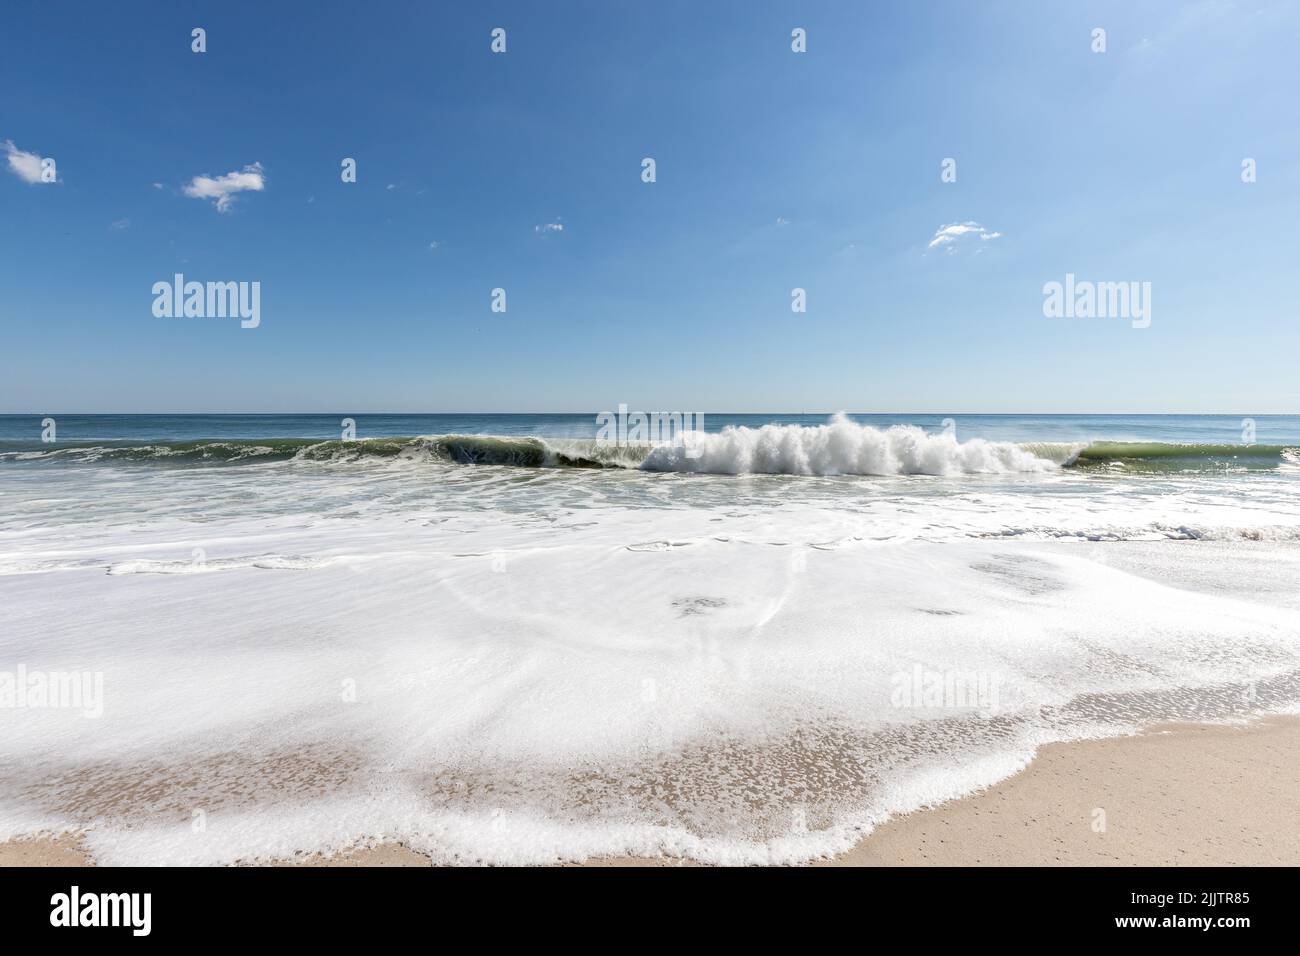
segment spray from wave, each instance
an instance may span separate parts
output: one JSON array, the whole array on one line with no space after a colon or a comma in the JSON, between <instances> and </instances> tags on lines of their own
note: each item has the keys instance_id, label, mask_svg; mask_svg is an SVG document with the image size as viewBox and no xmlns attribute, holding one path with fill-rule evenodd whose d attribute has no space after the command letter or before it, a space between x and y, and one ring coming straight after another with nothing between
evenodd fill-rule
<instances>
[{"instance_id":1,"label":"spray from wave","mask_svg":"<svg viewBox=\"0 0 1300 956\"><path fill-rule=\"evenodd\" d=\"M1105 475L1271 470L1300 471L1300 448L1278 445L1186 444L1103 440L1068 442L1005 442L976 438L960 441L950 432L932 433L908 424L877 429L837 414L825 425L771 424L758 427L730 426L717 433L685 432L669 442L618 442L599 439L459 434L350 440L303 438L224 439L136 444L117 442L50 447L38 445L0 452L0 463L114 463L179 467L256 465L269 463L487 465L532 468L621 469L723 475L860 476L1018 474L1044 474L1066 469Z\"/></svg>"},{"instance_id":2,"label":"spray from wave","mask_svg":"<svg viewBox=\"0 0 1300 956\"><path fill-rule=\"evenodd\" d=\"M646 470L722 474L855 475L876 476L899 475L944 475L1054 471L1059 463L1036 455L1015 444L974 439L961 443L950 433L931 434L916 426L892 426L884 430L856 423L841 414L824 426L768 425L759 428L729 427L716 434L696 434L678 443L654 447L640 466Z\"/></svg>"}]
</instances>

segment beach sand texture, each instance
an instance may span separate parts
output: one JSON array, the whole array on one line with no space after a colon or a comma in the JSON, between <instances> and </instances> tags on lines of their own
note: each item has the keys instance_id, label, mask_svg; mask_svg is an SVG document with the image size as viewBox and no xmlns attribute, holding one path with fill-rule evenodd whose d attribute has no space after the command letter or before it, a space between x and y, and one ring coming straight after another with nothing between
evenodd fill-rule
<instances>
[{"instance_id":1,"label":"beach sand texture","mask_svg":"<svg viewBox=\"0 0 1300 956\"><path fill-rule=\"evenodd\" d=\"M1280 717L1243 725L1182 724L1156 728L1137 736L1046 745L1025 770L977 794L888 820L846 854L813 865L855 866L1142 865L1300 865L1300 718ZM0 845L0 866L65 866L94 865L73 835L16 840ZM327 858L311 857L271 865L350 866L427 866L428 858L405 847L389 843ZM591 866L682 865L684 860L617 858L584 861Z\"/></svg>"}]
</instances>

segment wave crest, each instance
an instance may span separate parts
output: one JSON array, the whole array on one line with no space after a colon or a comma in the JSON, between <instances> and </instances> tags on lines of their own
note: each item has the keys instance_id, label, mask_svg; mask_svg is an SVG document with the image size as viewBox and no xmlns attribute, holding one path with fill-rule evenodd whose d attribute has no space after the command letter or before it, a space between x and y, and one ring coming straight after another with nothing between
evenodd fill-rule
<instances>
[{"instance_id":1,"label":"wave crest","mask_svg":"<svg viewBox=\"0 0 1300 956\"><path fill-rule=\"evenodd\" d=\"M1035 473L1057 470L1059 463L1036 455L1017 444L974 439L961 443L950 433L931 434L916 426L892 426L884 430L850 421L845 415L836 415L827 426L767 425L758 428L730 427L713 434L695 434L681 442L653 447L641 466L645 470L722 474L857 475L943 475L993 473Z\"/></svg>"},{"instance_id":2,"label":"wave crest","mask_svg":"<svg viewBox=\"0 0 1300 956\"><path fill-rule=\"evenodd\" d=\"M130 463L180 467L246 465L266 463L381 463L491 465L535 468L636 469L658 472L816 476L857 475L865 476L1048 473L1064 468L1095 474L1155 474L1265 470L1300 471L1300 449L1293 445L1174 443L1147 441L1008 442L973 438L963 442L950 433L931 433L910 424L876 428L837 414L825 425L771 424L758 427L730 426L717 433L687 432L667 443L619 443L602 439L460 434L355 439L283 438L201 440L140 444L106 443L0 450L0 463Z\"/></svg>"}]
</instances>

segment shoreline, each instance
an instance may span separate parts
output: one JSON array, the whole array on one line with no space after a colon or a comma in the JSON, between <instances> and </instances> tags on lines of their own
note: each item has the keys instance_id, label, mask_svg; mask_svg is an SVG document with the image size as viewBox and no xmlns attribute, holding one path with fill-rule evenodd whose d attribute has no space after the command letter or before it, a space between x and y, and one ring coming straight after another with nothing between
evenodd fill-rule
<instances>
[{"instance_id":1,"label":"shoreline","mask_svg":"<svg viewBox=\"0 0 1300 956\"><path fill-rule=\"evenodd\" d=\"M1154 726L1137 735L1045 745L1022 771L980 792L886 820L845 854L808 864L817 866L1300 865L1300 760L1300 716L1273 716L1246 724L1179 724ZM0 843L0 866L94 866L76 835L22 839ZM400 844L384 844L332 856L272 862L272 866L429 866L429 858ZM585 861L585 866L660 866L693 865L685 859L614 857Z\"/></svg>"}]
</instances>

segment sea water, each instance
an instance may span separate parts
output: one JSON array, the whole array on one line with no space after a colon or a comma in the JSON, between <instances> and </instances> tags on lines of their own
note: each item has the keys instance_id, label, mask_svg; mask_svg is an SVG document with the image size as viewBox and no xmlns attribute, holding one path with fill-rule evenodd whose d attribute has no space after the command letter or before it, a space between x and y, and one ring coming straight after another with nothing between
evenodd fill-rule
<instances>
[{"instance_id":1,"label":"sea water","mask_svg":"<svg viewBox=\"0 0 1300 956\"><path fill-rule=\"evenodd\" d=\"M74 830L102 863L209 863L278 858L398 839L443 861L530 863L630 853L679 855L712 862L796 862L844 850L888 815L970 792L1017 771L1044 742L1118 734L1166 720L1235 720L1296 709L1300 685L1300 417L1286 416L735 416L707 414L699 443L617 446L597 441L594 415L353 416L356 438L342 439L342 416L56 416L55 441L42 442L42 416L0 416L0 834ZM97 707L34 705L31 674L97 678Z\"/></svg>"}]
</instances>

